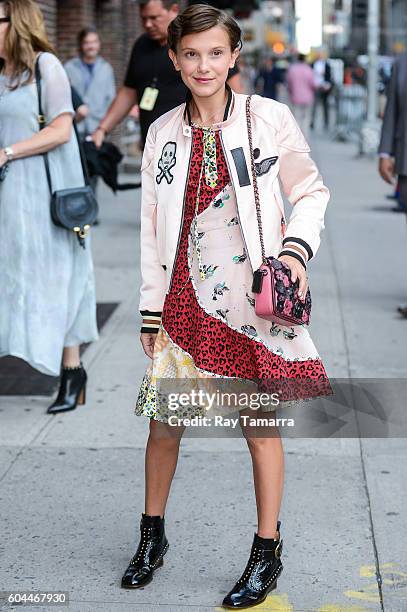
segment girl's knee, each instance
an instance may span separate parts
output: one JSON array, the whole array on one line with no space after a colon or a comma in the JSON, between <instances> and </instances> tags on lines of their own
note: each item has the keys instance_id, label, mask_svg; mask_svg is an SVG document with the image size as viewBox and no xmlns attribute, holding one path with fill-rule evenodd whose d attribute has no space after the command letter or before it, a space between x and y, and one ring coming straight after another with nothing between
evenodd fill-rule
<instances>
[{"instance_id":1,"label":"girl's knee","mask_svg":"<svg viewBox=\"0 0 407 612\"><path fill-rule=\"evenodd\" d=\"M274 447L276 443L281 444L281 440L278 429L279 428L269 427L266 431L261 433L253 431L247 430L243 433L250 451L253 452L260 452Z\"/></svg>"},{"instance_id":2,"label":"girl's knee","mask_svg":"<svg viewBox=\"0 0 407 612\"><path fill-rule=\"evenodd\" d=\"M151 419L149 429L150 433L150 437L155 441L159 441L165 444L170 445L175 445L179 444L185 427L179 427L171 426L166 423L153 419Z\"/></svg>"}]
</instances>

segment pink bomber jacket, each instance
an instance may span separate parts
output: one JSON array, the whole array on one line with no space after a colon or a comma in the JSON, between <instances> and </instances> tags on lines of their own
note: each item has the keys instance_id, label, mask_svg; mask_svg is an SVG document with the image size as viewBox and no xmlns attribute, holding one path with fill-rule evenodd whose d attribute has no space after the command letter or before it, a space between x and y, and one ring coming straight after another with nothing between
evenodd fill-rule
<instances>
[{"instance_id":1,"label":"pink bomber jacket","mask_svg":"<svg viewBox=\"0 0 407 612\"><path fill-rule=\"evenodd\" d=\"M296 257L304 266L316 253L320 244L320 233L324 226L324 215L330 194L309 154L310 149L290 110L285 104L253 94L251 102L252 130L266 254L276 256L287 254ZM184 103L157 119L149 128L142 160L141 233L141 283L139 307L143 318L142 332L157 332L166 294L169 289L182 226L184 204L192 145L192 133L186 119ZM221 140L231 179L236 195L238 214L243 240L251 267L254 272L261 264L262 259L253 189L245 107L247 95L235 93L233 110L226 121L221 124ZM286 221L280 185L292 207L288 222Z\"/></svg>"}]
</instances>

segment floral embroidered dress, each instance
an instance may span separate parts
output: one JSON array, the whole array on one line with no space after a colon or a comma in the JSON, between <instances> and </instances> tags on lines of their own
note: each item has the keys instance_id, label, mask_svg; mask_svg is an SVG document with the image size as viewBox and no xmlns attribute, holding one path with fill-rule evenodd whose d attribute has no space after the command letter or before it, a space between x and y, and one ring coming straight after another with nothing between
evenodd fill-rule
<instances>
[{"instance_id":1,"label":"floral embroidered dress","mask_svg":"<svg viewBox=\"0 0 407 612\"><path fill-rule=\"evenodd\" d=\"M236 201L220 139L220 128L202 128L192 125L192 153L181 233L170 286L166 296L152 360L144 375L135 407L135 413L166 422L171 413L165 402L159 401L159 385L166 379L212 379L215 383L220 379L235 379L252 384L260 379L279 381L302 381L300 399L332 393L324 367L305 326L286 327L277 325L257 316L254 309L254 295L251 291L253 274L243 242ZM190 408L176 414L179 418L203 415L202 409ZM287 402L294 397L287 389L280 399Z\"/></svg>"}]
</instances>

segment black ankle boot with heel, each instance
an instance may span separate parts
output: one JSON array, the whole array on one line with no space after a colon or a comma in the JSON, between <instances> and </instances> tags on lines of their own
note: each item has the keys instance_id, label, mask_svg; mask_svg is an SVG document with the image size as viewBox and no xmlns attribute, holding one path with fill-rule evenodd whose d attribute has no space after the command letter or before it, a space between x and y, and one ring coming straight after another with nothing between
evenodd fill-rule
<instances>
[{"instance_id":1,"label":"black ankle boot with heel","mask_svg":"<svg viewBox=\"0 0 407 612\"><path fill-rule=\"evenodd\" d=\"M124 588L139 588L145 586L152 580L155 569L163 565L163 558L169 547L169 544L165 534L165 518L158 515L149 515L142 513L142 517L140 523L141 538L137 550L124 574L120 585Z\"/></svg>"},{"instance_id":2,"label":"black ankle boot with heel","mask_svg":"<svg viewBox=\"0 0 407 612\"><path fill-rule=\"evenodd\" d=\"M81 362L81 364L77 367L62 367L61 370L60 385L57 397L51 406L48 407L47 412L49 414L64 412L75 409L77 405L84 405L86 401L86 392L87 374Z\"/></svg>"},{"instance_id":3,"label":"black ankle boot with heel","mask_svg":"<svg viewBox=\"0 0 407 612\"><path fill-rule=\"evenodd\" d=\"M283 546L283 541L280 536L280 527L281 523L279 520L277 524L278 539L262 538L255 532L250 555L245 569L241 577L232 589L225 597L222 603L223 607L234 609L251 607L259 604L265 600L268 593L276 588L277 584L277 579L283 570L283 566L280 559Z\"/></svg>"}]
</instances>

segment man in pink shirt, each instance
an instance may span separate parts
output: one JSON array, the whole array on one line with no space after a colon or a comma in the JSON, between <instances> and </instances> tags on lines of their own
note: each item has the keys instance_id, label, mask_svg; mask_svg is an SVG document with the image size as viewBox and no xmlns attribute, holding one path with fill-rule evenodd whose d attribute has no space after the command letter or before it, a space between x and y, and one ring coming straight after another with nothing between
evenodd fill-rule
<instances>
[{"instance_id":1,"label":"man in pink shirt","mask_svg":"<svg viewBox=\"0 0 407 612\"><path fill-rule=\"evenodd\" d=\"M292 111L306 138L308 137L310 127L316 87L313 70L306 62L306 57L300 53L296 62L291 65L287 73L287 85Z\"/></svg>"}]
</instances>

